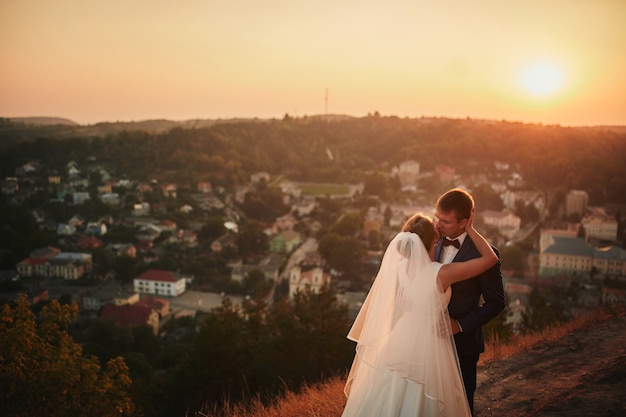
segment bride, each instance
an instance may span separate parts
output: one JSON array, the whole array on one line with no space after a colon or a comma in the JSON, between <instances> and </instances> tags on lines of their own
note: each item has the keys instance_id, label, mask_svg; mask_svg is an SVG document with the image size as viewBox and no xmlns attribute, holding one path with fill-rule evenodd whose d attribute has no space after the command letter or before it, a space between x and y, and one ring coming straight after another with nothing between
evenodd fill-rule
<instances>
[{"instance_id":1,"label":"bride","mask_svg":"<svg viewBox=\"0 0 626 417\"><path fill-rule=\"evenodd\" d=\"M434 248L439 235L431 219L418 213L405 222L403 229L390 243L383 258L380 269L367 297L348 335L349 339L357 342L355 358L345 386L347 402L342 416L400 417L431 416L459 417L471 416L463 385L447 309L451 294L451 284L473 277L495 265L498 259L490 245L473 227L474 211L465 229L482 256L465 262L458 262L444 265L434 262Z\"/></svg>"}]
</instances>

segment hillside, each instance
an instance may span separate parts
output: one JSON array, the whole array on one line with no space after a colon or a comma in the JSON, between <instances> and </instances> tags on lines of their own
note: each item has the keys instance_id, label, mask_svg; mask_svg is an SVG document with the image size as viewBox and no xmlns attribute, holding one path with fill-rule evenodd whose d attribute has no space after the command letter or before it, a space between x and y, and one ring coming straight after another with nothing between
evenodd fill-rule
<instances>
[{"instance_id":1,"label":"hillside","mask_svg":"<svg viewBox=\"0 0 626 417\"><path fill-rule=\"evenodd\" d=\"M623 393L626 382L626 315L622 314L584 329L576 330L554 341L541 342L522 352L507 358L491 361L479 368L476 407L479 416L532 416L605 417L626 415L626 400Z\"/></svg>"},{"instance_id":2,"label":"hillside","mask_svg":"<svg viewBox=\"0 0 626 417\"><path fill-rule=\"evenodd\" d=\"M626 400L623 395L626 384L626 313L621 313L609 316L599 313L594 313L552 330L520 339L512 344L500 345L488 345L479 365L477 378L478 384L475 403L476 417L501 416L516 417L609 417L626 415ZM344 379L335 377L325 384L308 387L300 394L288 392L285 397L269 407L258 404L246 410L235 405L219 412L202 411L195 413L195 417L279 417L288 416L311 417L340 417L346 399L342 394Z\"/></svg>"}]
</instances>

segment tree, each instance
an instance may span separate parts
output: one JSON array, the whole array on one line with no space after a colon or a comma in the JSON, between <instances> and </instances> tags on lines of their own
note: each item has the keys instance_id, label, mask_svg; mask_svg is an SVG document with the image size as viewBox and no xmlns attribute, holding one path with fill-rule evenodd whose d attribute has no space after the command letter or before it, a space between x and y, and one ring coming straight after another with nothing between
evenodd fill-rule
<instances>
[{"instance_id":1,"label":"tree","mask_svg":"<svg viewBox=\"0 0 626 417\"><path fill-rule=\"evenodd\" d=\"M501 249L501 263L504 269L508 270L512 270L516 272L523 272L525 268L524 256L520 248L514 245L509 245L511 246L506 246Z\"/></svg>"},{"instance_id":2,"label":"tree","mask_svg":"<svg viewBox=\"0 0 626 417\"><path fill-rule=\"evenodd\" d=\"M347 277L358 277L362 262L366 252L364 245L357 239L350 237L344 237L334 233L329 233L319 240L318 250L321 256L323 257L330 267L342 273Z\"/></svg>"},{"instance_id":3,"label":"tree","mask_svg":"<svg viewBox=\"0 0 626 417\"><path fill-rule=\"evenodd\" d=\"M268 237L264 232L264 227L262 223L254 220L248 220L243 226L240 232L237 236L236 240L239 252L242 256L246 257L257 254L265 253L269 247Z\"/></svg>"},{"instance_id":4,"label":"tree","mask_svg":"<svg viewBox=\"0 0 626 417\"><path fill-rule=\"evenodd\" d=\"M42 309L39 319L29 308L30 304L25 295L21 294L13 308L7 304L2 307L0 327L0 387L0 407L3 415L20 416L131 416L136 409L128 393L131 383L128 368L123 359L119 357L109 360L103 370L96 358L84 356L80 345L76 344L67 331L78 312L77 304L61 305L55 299Z\"/></svg>"}]
</instances>

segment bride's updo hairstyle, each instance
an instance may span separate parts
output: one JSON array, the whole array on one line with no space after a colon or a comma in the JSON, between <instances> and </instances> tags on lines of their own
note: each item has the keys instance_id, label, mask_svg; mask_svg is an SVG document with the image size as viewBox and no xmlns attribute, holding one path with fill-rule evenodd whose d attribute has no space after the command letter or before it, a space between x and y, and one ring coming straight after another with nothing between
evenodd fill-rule
<instances>
[{"instance_id":1,"label":"bride's updo hairstyle","mask_svg":"<svg viewBox=\"0 0 626 417\"><path fill-rule=\"evenodd\" d=\"M402 232L409 232L417 234L421 239L424 244L427 251L433 246L437 238L433 221L431 218L420 213L416 213L405 222L402 228Z\"/></svg>"}]
</instances>

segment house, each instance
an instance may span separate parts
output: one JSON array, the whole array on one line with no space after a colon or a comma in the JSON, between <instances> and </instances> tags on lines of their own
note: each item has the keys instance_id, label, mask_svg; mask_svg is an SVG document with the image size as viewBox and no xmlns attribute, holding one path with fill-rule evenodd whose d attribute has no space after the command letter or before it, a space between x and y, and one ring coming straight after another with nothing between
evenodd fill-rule
<instances>
[{"instance_id":1,"label":"house","mask_svg":"<svg viewBox=\"0 0 626 417\"><path fill-rule=\"evenodd\" d=\"M36 258L30 257L23 260L16 265L16 268L21 278L22 277L44 277L46 274L48 259L44 258Z\"/></svg>"},{"instance_id":2,"label":"house","mask_svg":"<svg viewBox=\"0 0 626 417\"><path fill-rule=\"evenodd\" d=\"M139 217L144 216L148 216L150 213L150 203L146 202L141 202L143 203L138 203L133 205L132 213L132 216L136 216Z\"/></svg>"},{"instance_id":3,"label":"house","mask_svg":"<svg viewBox=\"0 0 626 417\"><path fill-rule=\"evenodd\" d=\"M271 239L270 244L270 251L274 253L290 253L298 247L301 243L301 238L299 233L292 230L286 230L278 235Z\"/></svg>"},{"instance_id":4,"label":"house","mask_svg":"<svg viewBox=\"0 0 626 417\"><path fill-rule=\"evenodd\" d=\"M519 216L507 211L484 210L482 214L485 224L497 228L498 232L504 236L510 239L520 230L521 220Z\"/></svg>"},{"instance_id":5,"label":"house","mask_svg":"<svg viewBox=\"0 0 626 417\"><path fill-rule=\"evenodd\" d=\"M313 211L317 208L317 200L314 198L303 198L293 205L293 211L299 215L297 216L307 216L311 215Z\"/></svg>"},{"instance_id":6,"label":"house","mask_svg":"<svg viewBox=\"0 0 626 417\"><path fill-rule=\"evenodd\" d=\"M330 274L324 272L322 268L317 267L312 269L303 271L300 267L293 267L289 274L289 297L293 298L296 292L301 292L308 288L312 291L318 293L323 285L329 285L331 281L331 277Z\"/></svg>"},{"instance_id":7,"label":"house","mask_svg":"<svg viewBox=\"0 0 626 417\"><path fill-rule=\"evenodd\" d=\"M85 231L86 234L90 234L94 236L102 236L106 234L107 232L107 225L101 222L88 222Z\"/></svg>"},{"instance_id":8,"label":"house","mask_svg":"<svg viewBox=\"0 0 626 417\"><path fill-rule=\"evenodd\" d=\"M601 211L598 210L593 213L588 214L581 219L581 224L584 228L587 239L592 239L614 241L617 239L618 223L615 218Z\"/></svg>"},{"instance_id":9,"label":"house","mask_svg":"<svg viewBox=\"0 0 626 417\"><path fill-rule=\"evenodd\" d=\"M134 304L139 301L139 293L132 291L127 291L122 288L113 280L109 280L96 287L86 291L82 296L82 308L87 311L100 311L101 308L108 304L112 304L118 306Z\"/></svg>"},{"instance_id":10,"label":"house","mask_svg":"<svg viewBox=\"0 0 626 417\"><path fill-rule=\"evenodd\" d=\"M211 250L217 253L221 252L225 247L232 247L232 248L236 247L235 238L235 234L228 232L227 233L218 238L211 243Z\"/></svg>"},{"instance_id":11,"label":"house","mask_svg":"<svg viewBox=\"0 0 626 417\"><path fill-rule=\"evenodd\" d=\"M165 197L174 199L177 198L177 184L173 184L169 183L171 184L163 184L162 187L162 192Z\"/></svg>"},{"instance_id":12,"label":"house","mask_svg":"<svg viewBox=\"0 0 626 417\"><path fill-rule=\"evenodd\" d=\"M80 227L84 225L85 220L82 215L76 214L78 215L74 215L67 223L76 227Z\"/></svg>"},{"instance_id":13,"label":"house","mask_svg":"<svg viewBox=\"0 0 626 417\"><path fill-rule=\"evenodd\" d=\"M159 316L156 311L149 307L138 305L123 305L119 306L114 304L106 304L102 309L100 316L101 319L111 320L121 325L126 325L132 327L142 325L147 325L151 327L155 335L158 335L159 323Z\"/></svg>"},{"instance_id":14,"label":"house","mask_svg":"<svg viewBox=\"0 0 626 417\"><path fill-rule=\"evenodd\" d=\"M164 219L154 224L154 226L163 232L175 232L177 228L177 224L174 222L170 220Z\"/></svg>"},{"instance_id":15,"label":"house","mask_svg":"<svg viewBox=\"0 0 626 417\"><path fill-rule=\"evenodd\" d=\"M61 223L57 225L56 233L60 236L71 236L75 234L76 232L76 228L74 225L70 224L65 224Z\"/></svg>"},{"instance_id":16,"label":"house","mask_svg":"<svg viewBox=\"0 0 626 417\"><path fill-rule=\"evenodd\" d=\"M420 172L420 165L418 161L408 160L410 161L405 161L399 164L396 170L391 173L396 176L400 182L401 186L403 187L416 185Z\"/></svg>"},{"instance_id":17,"label":"house","mask_svg":"<svg viewBox=\"0 0 626 417\"><path fill-rule=\"evenodd\" d=\"M602 287L602 300L604 304L626 304L626 290L613 288Z\"/></svg>"},{"instance_id":18,"label":"house","mask_svg":"<svg viewBox=\"0 0 626 417\"><path fill-rule=\"evenodd\" d=\"M436 174L442 184L448 184L453 182L455 175L455 169L452 167L447 166L443 165L437 165L435 169Z\"/></svg>"},{"instance_id":19,"label":"house","mask_svg":"<svg viewBox=\"0 0 626 417\"><path fill-rule=\"evenodd\" d=\"M210 182L198 182L197 187L198 192L203 193L208 193L212 191L212 186Z\"/></svg>"},{"instance_id":20,"label":"house","mask_svg":"<svg viewBox=\"0 0 626 417\"><path fill-rule=\"evenodd\" d=\"M184 230L179 230L178 235L180 242L187 246L188 247L193 247L197 246L197 233L194 231L190 229L182 229Z\"/></svg>"},{"instance_id":21,"label":"house","mask_svg":"<svg viewBox=\"0 0 626 417\"><path fill-rule=\"evenodd\" d=\"M155 311L159 314L159 318L162 318L170 314L170 302L166 299L154 297L145 297L136 302L135 305L148 307Z\"/></svg>"},{"instance_id":22,"label":"house","mask_svg":"<svg viewBox=\"0 0 626 417\"><path fill-rule=\"evenodd\" d=\"M74 192L73 195L73 202L75 205L79 205L84 203L85 201L90 200L90 194L87 192Z\"/></svg>"},{"instance_id":23,"label":"house","mask_svg":"<svg viewBox=\"0 0 626 417\"><path fill-rule=\"evenodd\" d=\"M92 255L87 253L62 252L48 260L46 275L48 277L60 277L66 280L77 280L89 274L93 270Z\"/></svg>"},{"instance_id":24,"label":"house","mask_svg":"<svg viewBox=\"0 0 626 417\"><path fill-rule=\"evenodd\" d=\"M109 206L116 207L120 205L120 197L118 193L104 193L100 194L100 199L102 203L107 205Z\"/></svg>"},{"instance_id":25,"label":"house","mask_svg":"<svg viewBox=\"0 0 626 417\"><path fill-rule=\"evenodd\" d=\"M138 293L170 296L175 297L185 292L186 288L186 282L184 278L173 272L162 270L151 269L143 273L134 279L134 288Z\"/></svg>"},{"instance_id":26,"label":"house","mask_svg":"<svg viewBox=\"0 0 626 417\"><path fill-rule=\"evenodd\" d=\"M250 175L250 181L252 184L256 184L262 181L266 182L264 183L269 183L270 179L270 174L266 172L257 172Z\"/></svg>"},{"instance_id":27,"label":"house","mask_svg":"<svg viewBox=\"0 0 626 417\"><path fill-rule=\"evenodd\" d=\"M127 256L132 258L136 258L137 254L137 248L133 244L123 243L112 243L107 246L107 250L108 249L116 256Z\"/></svg>"},{"instance_id":28,"label":"house","mask_svg":"<svg viewBox=\"0 0 626 417\"><path fill-rule=\"evenodd\" d=\"M78 238L75 245L81 249L87 250L91 250L96 249L102 247L103 243L102 241L94 236L89 236L85 235Z\"/></svg>"}]
</instances>

